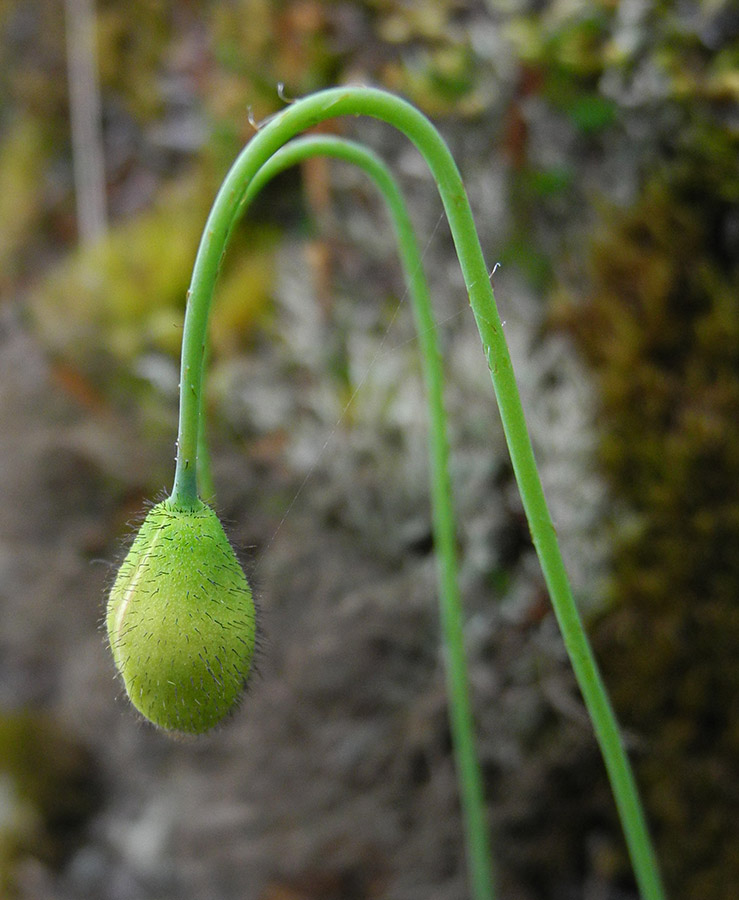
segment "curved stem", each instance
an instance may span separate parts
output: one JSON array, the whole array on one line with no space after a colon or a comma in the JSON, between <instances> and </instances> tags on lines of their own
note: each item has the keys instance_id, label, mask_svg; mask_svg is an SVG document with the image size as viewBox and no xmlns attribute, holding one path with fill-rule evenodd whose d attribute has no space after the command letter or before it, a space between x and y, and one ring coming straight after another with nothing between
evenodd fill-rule
<instances>
[{"instance_id":1,"label":"curved stem","mask_svg":"<svg viewBox=\"0 0 739 900\"><path fill-rule=\"evenodd\" d=\"M463 615L459 589L455 521L449 472L449 452L445 409L442 359L428 287L414 230L402 194L386 165L371 151L359 144L334 136L311 136L294 140L282 147L261 167L249 184L237 213L237 217L271 178L285 169L307 158L319 155L333 157L357 165L373 179L386 201L397 239L402 264L412 303L422 358L429 410L430 452L430 477L435 547L439 561L441 626L447 655L446 666L450 720L461 795L472 896L477 900L491 900L495 896L489 829L487 824L481 772L476 751L463 632Z\"/></svg>"},{"instance_id":2,"label":"curved stem","mask_svg":"<svg viewBox=\"0 0 739 900\"><path fill-rule=\"evenodd\" d=\"M186 315L182 357L180 425L173 501L190 506L196 499L196 463L199 402L204 341L212 291L235 213L253 176L277 149L298 133L326 119L348 114L373 116L395 126L413 142L424 157L434 177L444 205L491 376L512 461L524 507L564 642L604 757L641 893L645 900L662 900L664 894L652 846L633 776L614 715L575 604L540 481L506 342L468 200L457 168L444 141L428 120L409 104L386 92L370 88L346 87L319 92L295 102L264 125L239 155L222 185L208 219L196 259Z\"/></svg>"},{"instance_id":3,"label":"curved stem","mask_svg":"<svg viewBox=\"0 0 739 900\"><path fill-rule=\"evenodd\" d=\"M209 352L208 346L206 341L203 364L203 377L201 382L199 415L198 420L197 453L197 486L199 496L211 506L215 499L215 488L212 475L211 459L207 437L207 411L205 381Z\"/></svg>"}]
</instances>

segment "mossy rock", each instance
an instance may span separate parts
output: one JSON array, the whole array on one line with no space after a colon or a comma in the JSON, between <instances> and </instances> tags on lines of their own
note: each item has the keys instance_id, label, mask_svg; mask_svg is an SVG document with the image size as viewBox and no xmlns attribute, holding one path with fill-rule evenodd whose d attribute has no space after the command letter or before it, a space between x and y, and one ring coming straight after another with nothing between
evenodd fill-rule
<instances>
[{"instance_id":1,"label":"mossy rock","mask_svg":"<svg viewBox=\"0 0 739 900\"><path fill-rule=\"evenodd\" d=\"M739 491L739 268L733 248L733 195L736 189L735 154L730 165L725 134L707 143L697 127L674 163L659 167L632 208L611 213L591 251L591 293L586 303L571 306L564 318L595 371L600 390L601 460L620 510L613 520L614 546L610 609L595 628L593 642L624 729L637 736L636 769L656 835L670 897L732 900L739 880L739 811L730 798L739 796L739 656Z\"/></svg>"}]
</instances>

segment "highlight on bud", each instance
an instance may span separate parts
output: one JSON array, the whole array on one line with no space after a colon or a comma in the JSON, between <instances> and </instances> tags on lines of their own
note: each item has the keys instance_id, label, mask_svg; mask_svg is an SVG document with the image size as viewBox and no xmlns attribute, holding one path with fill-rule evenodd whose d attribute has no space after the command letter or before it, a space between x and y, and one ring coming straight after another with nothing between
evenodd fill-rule
<instances>
[{"instance_id":1,"label":"highlight on bud","mask_svg":"<svg viewBox=\"0 0 739 900\"><path fill-rule=\"evenodd\" d=\"M131 702L146 718L163 729L197 735L217 725L233 708L240 697L250 671L254 651L256 627L254 604L249 584L215 512L201 500L191 507L179 507L170 498L154 506L146 517L120 568L108 599L106 625L115 664L122 677Z\"/></svg>"}]
</instances>

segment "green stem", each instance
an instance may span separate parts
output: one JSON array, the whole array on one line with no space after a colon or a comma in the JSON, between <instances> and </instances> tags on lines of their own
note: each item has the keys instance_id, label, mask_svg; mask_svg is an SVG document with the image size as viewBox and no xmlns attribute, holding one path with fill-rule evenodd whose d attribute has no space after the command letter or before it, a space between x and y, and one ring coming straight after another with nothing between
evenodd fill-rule
<instances>
[{"instance_id":1,"label":"green stem","mask_svg":"<svg viewBox=\"0 0 739 900\"><path fill-rule=\"evenodd\" d=\"M443 640L447 655L446 667L451 728L462 803L472 896L478 900L491 900L495 896L489 830L487 823L481 772L476 751L463 632L463 615L459 587L456 545L456 529L449 472L449 455L445 409L442 359L429 291L415 234L402 194L386 165L373 153L361 145L333 136L312 136L294 140L281 148L262 166L249 184L243 199L244 208L270 179L285 169L307 158L319 155L333 157L357 165L373 179L387 203L397 239L402 264L412 303L421 352L428 399L430 440L430 476L435 545L440 569L440 609Z\"/></svg>"},{"instance_id":2,"label":"green stem","mask_svg":"<svg viewBox=\"0 0 739 900\"><path fill-rule=\"evenodd\" d=\"M424 157L434 177L444 205L491 376L510 453L523 504L562 635L602 752L613 790L643 900L662 900L664 895L656 861L631 768L623 746L616 721L575 604L540 481L507 346L468 201L459 172L444 141L428 120L409 104L385 92L369 88L345 87L319 92L295 102L272 119L251 140L234 163L215 199L197 255L185 321L182 357L180 424L173 501L188 505L196 501L196 466L198 421L203 352L211 295L236 211L252 178L270 156L292 137L319 122L342 115L369 115L394 125L414 143Z\"/></svg>"},{"instance_id":3,"label":"green stem","mask_svg":"<svg viewBox=\"0 0 739 900\"><path fill-rule=\"evenodd\" d=\"M205 377L208 365L209 349L207 343L204 351L203 372L200 394L200 407L198 421L197 460L197 484L199 496L206 502L212 505L215 500L215 488L212 476L211 458L207 438L207 419Z\"/></svg>"}]
</instances>

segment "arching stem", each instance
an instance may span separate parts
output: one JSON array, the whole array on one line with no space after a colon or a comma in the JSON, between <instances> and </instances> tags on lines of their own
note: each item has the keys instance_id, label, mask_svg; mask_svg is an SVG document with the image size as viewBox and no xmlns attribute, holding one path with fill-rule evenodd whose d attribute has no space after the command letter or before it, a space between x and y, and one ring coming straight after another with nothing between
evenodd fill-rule
<instances>
[{"instance_id":1,"label":"arching stem","mask_svg":"<svg viewBox=\"0 0 739 900\"><path fill-rule=\"evenodd\" d=\"M640 890L644 900L662 900L664 894L652 845L633 776L615 718L576 607L540 481L507 346L468 201L459 172L444 141L428 120L411 105L385 92L371 88L347 87L319 92L295 102L264 125L239 155L215 199L197 255L185 320L181 377L181 402L177 465L171 502L190 506L195 500L198 423L203 353L210 302L220 263L237 210L254 175L276 150L297 134L322 121L342 115L369 115L394 125L414 143L429 165L444 205L491 376L515 474L532 535L564 642L604 757Z\"/></svg>"},{"instance_id":2,"label":"arching stem","mask_svg":"<svg viewBox=\"0 0 739 900\"><path fill-rule=\"evenodd\" d=\"M283 170L311 157L328 156L353 164L364 170L375 183L385 199L395 232L404 273L412 303L423 365L429 412L430 481L434 529L434 543L439 566L441 624L446 655L445 665L449 698L450 722L460 789L472 897L476 900L491 900L495 897L490 835L487 822L481 772L476 750L463 631L463 614L459 589L455 520L449 471L448 429L443 397L443 365L428 287L414 230L402 195L389 169L373 152L359 144L334 136L317 135L295 139L278 150L259 170L249 184L237 213L238 218L265 184Z\"/></svg>"}]
</instances>

